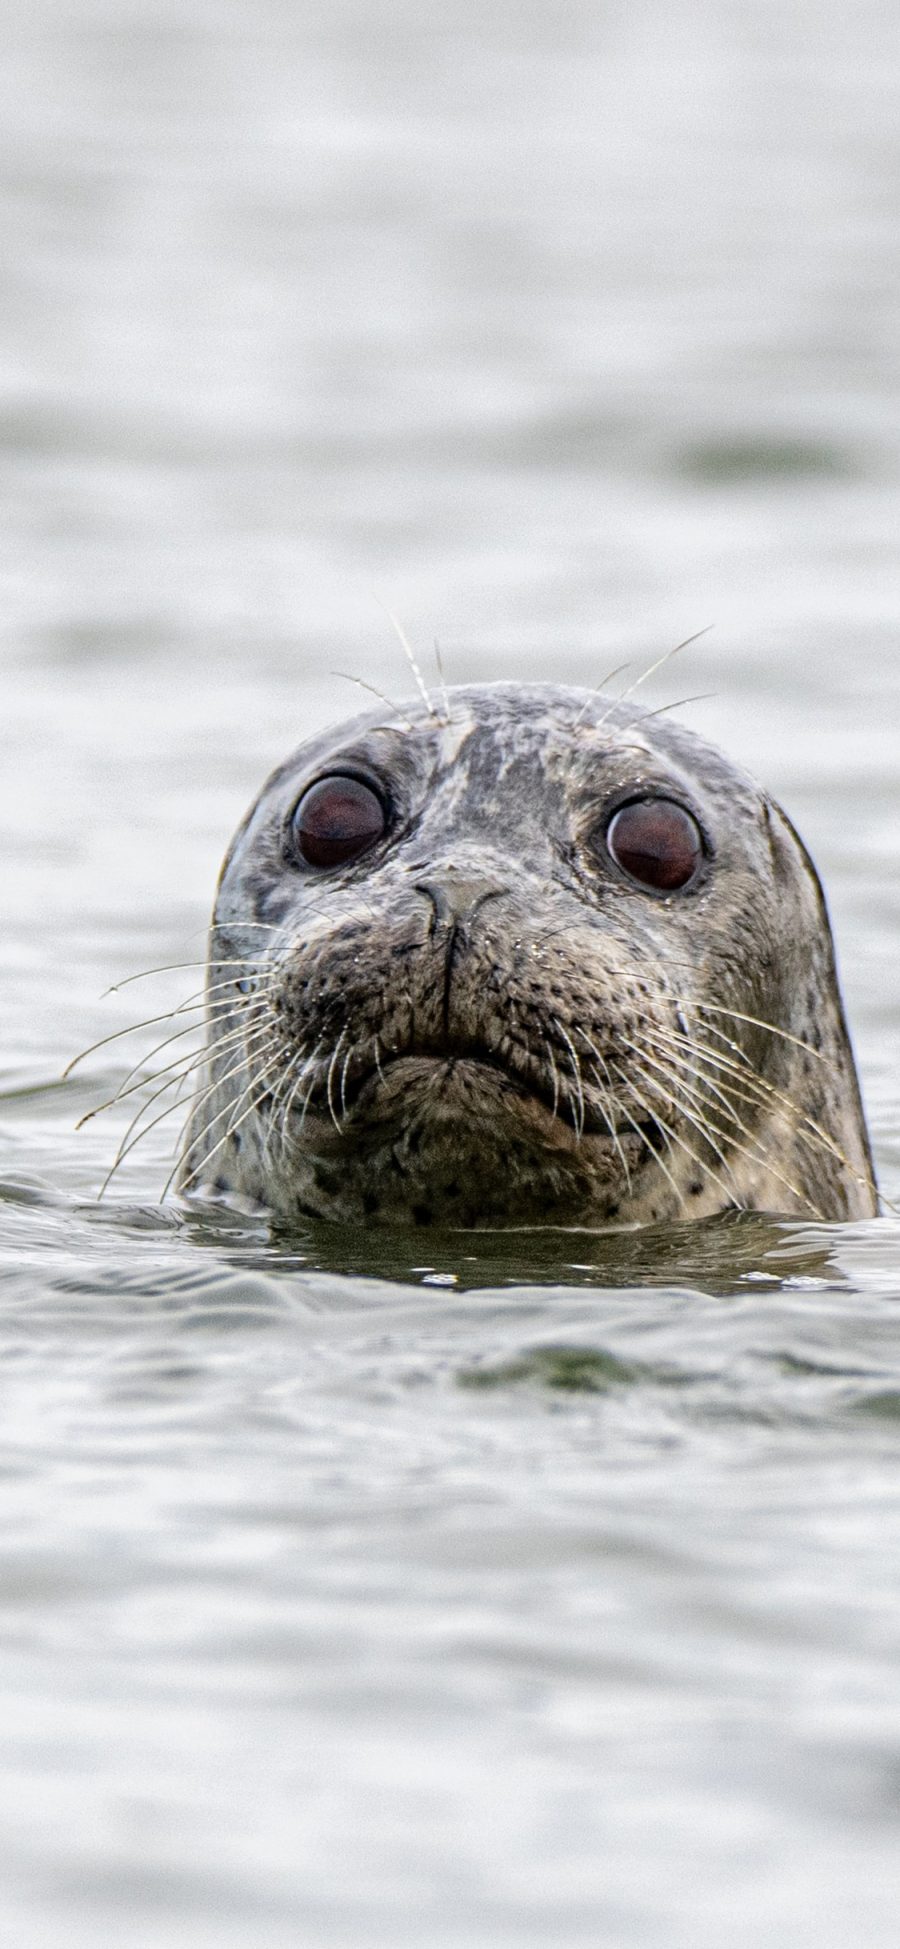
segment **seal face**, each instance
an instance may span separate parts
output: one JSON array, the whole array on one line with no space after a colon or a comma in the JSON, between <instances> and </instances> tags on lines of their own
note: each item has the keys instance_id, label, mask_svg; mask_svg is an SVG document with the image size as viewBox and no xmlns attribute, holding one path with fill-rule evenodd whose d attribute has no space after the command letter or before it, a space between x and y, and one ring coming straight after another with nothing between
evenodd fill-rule
<instances>
[{"instance_id":1,"label":"seal face","mask_svg":"<svg viewBox=\"0 0 900 1949\"><path fill-rule=\"evenodd\" d=\"M210 939L207 1054L180 1170L180 1189L249 1196L286 1218L452 1225L596 1225L703 1217L732 1207L833 1218L870 1216L878 1203L823 896L811 862L785 815L735 765L683 727L587 691L500 683L450 691L443 716L418 705L393 722L374 712L310 741L271 777L237 834L222 869Z\"/></svg>"}]
</instances>

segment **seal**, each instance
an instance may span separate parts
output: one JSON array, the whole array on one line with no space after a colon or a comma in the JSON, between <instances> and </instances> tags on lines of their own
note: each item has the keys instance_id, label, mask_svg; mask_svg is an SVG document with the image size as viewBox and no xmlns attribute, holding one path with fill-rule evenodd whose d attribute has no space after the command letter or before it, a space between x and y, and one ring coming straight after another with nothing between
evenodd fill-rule
<instances>
[{"instance_id":1,"label":"seal","mask_svg":"<svg viewBox=\"0 0 900 1949\"><path fill-rule=\"evenodd\" d=\"M451 689L441 711L417 701L396 717L373 711L306 743L272 775L238 831L222 867L209 942L206 1051L179 1171L179 1191L257 1200L281 1218L477 1227L662 1223L739 1209L847 1220L875 1214L878 1198L824 900L813 865L785 813L732 762L677 722L580 689L504 683Z\"/></svg>"}]
</instances>

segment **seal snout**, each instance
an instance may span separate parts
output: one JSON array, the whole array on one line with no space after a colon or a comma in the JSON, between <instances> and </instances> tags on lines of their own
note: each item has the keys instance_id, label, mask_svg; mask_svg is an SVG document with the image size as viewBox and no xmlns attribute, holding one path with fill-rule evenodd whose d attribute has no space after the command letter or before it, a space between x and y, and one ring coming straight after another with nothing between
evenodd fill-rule
<instances>
[{"instance_id":1,"label":"seal snout","mask_svg":"<svg viewBox=\"0 0 900 1949\"><path fill-rule=\"evenodd\" d=\"M428 878L414 882L414 890L429 900L433 909L432 933L438 927L452 930L470 923L489 900L502 897L510 891L507 885L498 884L493 876L473 868L460 868L450 863L431 872Z\"/></svg>"}]
</instances>

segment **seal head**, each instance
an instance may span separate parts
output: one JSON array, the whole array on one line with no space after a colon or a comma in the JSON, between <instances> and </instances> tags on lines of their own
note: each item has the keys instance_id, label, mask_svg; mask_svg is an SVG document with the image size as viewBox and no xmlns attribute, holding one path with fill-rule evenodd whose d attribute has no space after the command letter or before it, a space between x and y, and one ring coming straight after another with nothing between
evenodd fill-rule
<instances>
[{"instance_id":1,"label":"seal head","mask_svg":"<svg viewBox=\"0 0 900 1949\"><path fill-rule=\"evenodd\" d=\"M857 1081L840 1000L827 912L813 866L785 815L742 771L682 726L583 690L498 683L450 691L444 715L414 705L394 721L375 711L307 743L269 780L236 836L222 870L210 939L207 1054L180 1172L180 1188L255 1198L284 1218L481 1226L664 1222L739 1208L834 1218L870 1216L878 1207Z\"/></svg>"}]
</instances>

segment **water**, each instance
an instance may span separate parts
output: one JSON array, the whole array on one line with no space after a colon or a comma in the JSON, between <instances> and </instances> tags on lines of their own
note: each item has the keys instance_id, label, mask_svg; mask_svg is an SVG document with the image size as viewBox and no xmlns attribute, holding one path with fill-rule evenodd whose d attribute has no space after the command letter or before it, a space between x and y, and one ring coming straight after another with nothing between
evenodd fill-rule
<instances>
[{"instance_id":1,"label":"water","mask_svg":"<svg viewBox=\"0 0 900 1949\"><path fill-rule=\"evenodd\" d=\"M74 1122L122 1077L116 1044L59 1082L76 1049L190 992L191 968L99 997L132 971L197 959L223 845L263 775L306 730L356 707L346 670L397 694L408 679L373 591L399 610L428 670L437 633L451 679L546 674L592 683L625 657L638 670L692 630L716 626L647 691L652 703L712 691L684 714L767 780L795 817L826 876L882 1184L900 1197L898 474L897 21L887 4L674 4L414 7L40 0L6 24L0 174L3 282L0 801L4 882L0 1241L0 1845L4 1934L32 1949L116 1939L136 1949L471 1944L870 1949L896 1942L900 1781L900 1221L833 1228L747 1219L608 1243L586 1235L271 1237L261 1223L158 1205L174 1139L161 1124L97 1200L124 1121Z\"/></svg>"}]
</instances>

